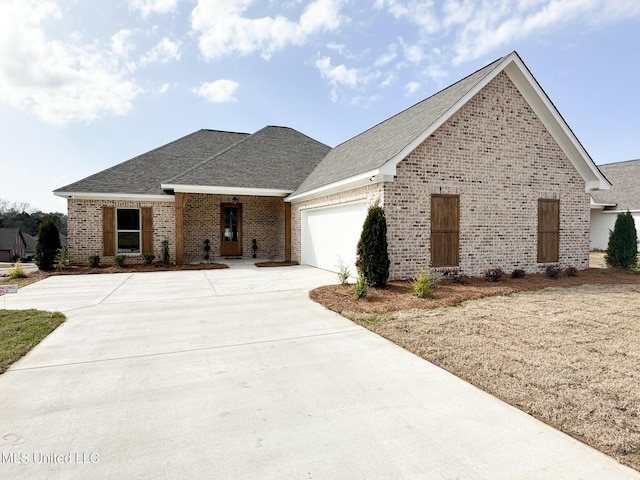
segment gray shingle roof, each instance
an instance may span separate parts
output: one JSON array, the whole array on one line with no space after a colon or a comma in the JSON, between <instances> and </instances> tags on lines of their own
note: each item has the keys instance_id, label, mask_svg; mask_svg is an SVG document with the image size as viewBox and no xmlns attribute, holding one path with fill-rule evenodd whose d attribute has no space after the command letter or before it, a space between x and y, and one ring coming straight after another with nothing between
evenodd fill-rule
<instances>
[{"instance_id":1,"label":"gray shingle roof","mask_svg":"<svg viewBox=\"0 0 640 480\"><path fill-rule=\"evenodd\" d=\"M603 190L591 192L593 199L598 203L617 204L616 210L640 210L640 159L601 165L597 166L600 170L607 178L611 182L612 186L610 190Z\"/></svg>"},{"instance_id":2,"label":"gray shingle roof","mask_svg":"<svg viewBox=\"0 0 640 480\"><path fill-rule=\"evenodd\" d=\"M294 194L298 195L335 182L377 169L393 158L422 134L498 65L503 58L501 58L428 98L371 128L334 148L322 161Z\"/></svg>"},{"instance_id":3,"label":"gray shingle roof","mask_svg":"<svg viewBox=\"0 0 640 480\"><path fill-rule=\"evenodd\" d=\"M203 129L93 175L71 184L58 189L54 192L85 193L113 193L155 195L164 195L160 185L166 179L177 175L199 164L205 159L214 155L243 140L249 134L208 130Z\"/></svg>"},{"instance_id":4,"label":"gray shingle roof","mask_svg":"<svg viewBox=\"0 0 640 480\"><path fill-rule=\"evenodd\" d=\"M0 228L0 250L12 250L15 245L16 236L20 236L25 247L25 253L32 256L35 252L35 249L37 238L32 236L27 233L22 231L18 228Z\"/></svg>"},{"instance_id":5,"label":"gray shingle roof","mask_svg":"<svg viewBox=\"0 0 640 480\"><path fill-rule=\"evenodd\" d=\"M331 149L329 147L291 128L283 127L267 126L232 146L175 177L166 179L163 184L237 187L242 188L276 189L293 192Z\"/></svg>"}]
</instances>

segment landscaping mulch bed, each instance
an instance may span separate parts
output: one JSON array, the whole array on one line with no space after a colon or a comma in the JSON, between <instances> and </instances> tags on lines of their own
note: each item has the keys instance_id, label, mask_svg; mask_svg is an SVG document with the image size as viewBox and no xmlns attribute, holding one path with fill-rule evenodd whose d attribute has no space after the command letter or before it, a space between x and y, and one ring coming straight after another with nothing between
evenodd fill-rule
<instances>
[{"instance_id":1,"label":"landscaping mulch bed","mask_svg":"<svg viewBox=\"0 0 640 480\"><path fill-rule=\"evenodd\" d=\"M433 292L433 299L421 299L413 295L410 281L391 281L386 289L369 288L367 298L360 300L356 299L352 285L332 285L319 287L310 292L310 298L327 308L341 314L359 314L380 313L413 309L430 309L456 305L468 300L498 295L506 295L518 292L538 290L549 287L564 287L591 284L640 284L640 275L617 269L590 268L579 272L576 277L561 276L557 278L549 278L544 274L530 274L518 279L514 279L505 274L500 282L489 282L482 278L470 278L468 285L455 284L449 279L444 279Z\"/></svg>"}]
</instances>

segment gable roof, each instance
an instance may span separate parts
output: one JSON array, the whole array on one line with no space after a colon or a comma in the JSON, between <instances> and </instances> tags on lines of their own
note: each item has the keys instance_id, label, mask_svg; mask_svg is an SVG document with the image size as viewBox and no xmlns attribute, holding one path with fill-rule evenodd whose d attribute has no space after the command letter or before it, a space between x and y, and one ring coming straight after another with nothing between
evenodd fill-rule
<instances>
[{"instance_id":1,"label":"gable roof","mask_svg":"<svg viewBox=\"0 0 640 480\"><path fill-rule=\"evenodd\" d=\"M162 189L180 192L215 193L241 193L259 195L275 195L286 196L296 189L330 150L327 146L293 129L285 127L267 126L226 149L183 172L162 182Z\"/></svg>"},{"instance_id":2,"label":"gable roof","mask_svg":"<svg viewBox=\"0 0 640 480\"><path fill-rule=\"evenodd\" d=\"M599 204L615 206L615 211L640 210L640 181L640 159L620 162L610 164L600 165L599 168L610 181L612 185L611 190L601 191L595 191L591 194L594 201Z\"/></svg>"},{"instance_id":3,"label":"gable roof","mask_svg":"<svg viewBox=\"0 0 640 480\"><path fill-rule=\"evenodd\" d=\"M179 174L199 164L204 159L221 152L245 138L249 134L202 129L155 149L54 191L56 195L67 197L85 194L102 194L106 196L123 195L168 196L161 188L162 181Z\"/></svg>"},{"instance_id":4,"label":"gable roof","mask_svg":"<svg viewBox=\"0 0 640 480\"><path fill-rule=\"evenodd\" d=\"M22 243L26 245L25 239L22 233L19 228L0 228L0 250L7 250L12 251L15 245L16 237L21 237Z\"/></svg>"},{"instance_id":5,"label":"gable roof","mask_svg":"<svg viewBox=\"0 0 640 480\"><path fill-rule=\"evenodd\" d=\"M585 181L587 191L610 186L550 100L517 54L513 53L501 58L430 97L345 142L333 149L288 200L293 201L325 195L384 180L392 180L399 162L418 146L502 71L506 73L549 131Z\"/></svg>"}]
</instances>

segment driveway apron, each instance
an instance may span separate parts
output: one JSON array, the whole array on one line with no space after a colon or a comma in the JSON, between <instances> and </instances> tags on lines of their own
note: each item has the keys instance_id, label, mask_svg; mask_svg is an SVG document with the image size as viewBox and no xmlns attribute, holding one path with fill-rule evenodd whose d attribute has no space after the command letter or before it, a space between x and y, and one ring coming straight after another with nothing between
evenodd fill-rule
<instances>
[{"instance_id":1,"label":"driveway apron","mask_svg":"<svg viewBox=\"0 0 640 480\"><path fill-rule=\"evenodd\" d=\"M0 479L83 479L87 478L142 479L249 478L262 479L359 479L417 478L438 479L640 479L640 474L616 463L613 459L557 431L309 300L308 289L338 281L335 274L303 266L259 269L249 264L228 269L215 270L50 277L6 298L6 308L34 308L64 311L68 320L0 377Z\"/></svg>"}]
</instances>

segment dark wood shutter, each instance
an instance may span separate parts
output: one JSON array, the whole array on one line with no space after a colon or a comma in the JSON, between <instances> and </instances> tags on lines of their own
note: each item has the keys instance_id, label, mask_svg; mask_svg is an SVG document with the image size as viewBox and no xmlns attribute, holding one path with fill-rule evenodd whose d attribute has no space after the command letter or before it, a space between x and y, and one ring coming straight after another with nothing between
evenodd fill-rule
<instances>
[{"instance_id":1,"label":"dark wood shutter","mask_svg":"<svg viewBox=\"0 0 640 480\"><path fill-rule=\"evenodd\" d=\"M105 206L102 211L103 229L103 256L111 256L115 255L115 208Z\"/></svg>"},{"instance_id":2,"label":"dark wood shutter","mask_svg":"<svg viewBox=\"0 0 640 480\"><path fill-rule=\"evenodd\" d=\"M142 249L142 254L153 253L153 215L151 207L142 207L141 210Z\"/></svg>"},{"instance_id":3,"label":"dark wood shutter","mask_svg":"<svg viewBox=\"0 0 640 480\"><path fill-rule=\"evenodd\" d=\"M559 261L560 211L559 200L547 199L539 199L538 204L538 248L537 259L538 263L554 263Z\"/></svg>"},{"instance_id":4,"label":"dark wood shutter","mask_svg":"<svg viewBox=\"0 0 640 480\"><path fill-rule=\"evenodd\" d=\"M459 265L459 220L460 216L459 201L459 196L455 195L431 195L431 267L453 267Z\"/></svg>"}]
</instances>

